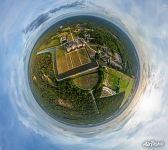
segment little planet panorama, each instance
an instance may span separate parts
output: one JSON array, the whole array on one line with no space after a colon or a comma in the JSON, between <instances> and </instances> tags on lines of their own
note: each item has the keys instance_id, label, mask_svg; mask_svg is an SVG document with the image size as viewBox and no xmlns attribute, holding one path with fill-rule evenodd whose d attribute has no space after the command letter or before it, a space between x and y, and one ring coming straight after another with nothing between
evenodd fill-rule
<instances>
[{"instance_id":1,"label":"little planet panorama","mask_svg":"<svg viewBox=\"0 0 168 150\"><path fill-rule=\"evenodd\" d=\"M121 113L130 103L136 92L139 81L139 62L135 47L134 46L128 35L113 23L105 19L92 16L83 15L79 16L75 16L64 19L56 23L43 33L34 46L30 55L28 72L29 76L29 82L34 98L45 113L46 113L51 117L60 122L72 126L94 126L102 124L111 120Z\"/></svg>"}]
</instances>

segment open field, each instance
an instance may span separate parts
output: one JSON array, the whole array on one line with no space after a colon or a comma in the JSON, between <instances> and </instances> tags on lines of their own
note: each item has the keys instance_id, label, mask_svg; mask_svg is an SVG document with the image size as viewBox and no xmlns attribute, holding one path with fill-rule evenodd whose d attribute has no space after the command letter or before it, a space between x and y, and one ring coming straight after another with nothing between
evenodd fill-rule
<instances>
[{"instance_id":1,"label":"open field","mask_svg":"<svg viewBox=\"0 0 168 150\"><path fill-rule=\"evenodd\" d=\"M97 84L98 80L98 74L96 73L91 73L93 74L89 74L78 77L74 79L73 78L73 82L78 88L86 90L90 90L91 89Z\"/></svg>"},{"instance_id":2,"label":"open field","mask_svg":"<svg viewBox=\"0 0 168 150\"><path fill-rule=\"evenodd\" d=\"M128 98L128 97L132 91L133 86L134 84L134 80L132 79L130 79L125 87L125 84L123 87L124 81L125 80L119 81L121 82L120 85L120 92L126 91L125 92L125 99ZM126 90L125 88L126 86Z\"/></svg>"},{"instance_id":3,"label":"open field","mask_svg":"<svg viewBox=\"0 0 168 150\"><path fill-rule=\"evenodd\" d=\"M134 82L134 81L135 80L130 77L122 73L111 68L106 68L105 71L105 79L104 84L113 90L114 90L120 93L122 92L126 92L125 93L124 99L126 100L132 91L133 86Z\"/></svg>"},{"instance_id":4,"label":"open field","mask_svg":"<svg viewBox=\"0 0 168 150\"><path fill-rule=\"evenodd\" d=\"M73 51L74 52L65 53L65 50L62 48L60 48L56 50L56 62L58 74L61 74L78 67L86 64L91 63L91 61L85 49L81 49Z\"/></svg>"},{"instance_id":5,"label":"open field","mask_svg":"<svg viewBox=\"0 0 168 150\"><path fill-rule=\"evenodd\" d=\"M120 78L117 77L117 76L106 73L105 74L105 81L104 82L105 86L106 86L115 91L116 91L119 86L119 82Z\"/></svg>"},{"instance_id":6,"label":"open field","mask_svg":"<svg viewBox=\"0 0 168 150\"><path fill-rule=\"evenodd\" d=\"M87 53L85 48L81 48L78 52L78 54L82 63L82 64L86 64L86 63L90 62L90 59Z\"/></svg>"},{"instance_id":7,"label":"open field","mask_svg":"<svg viewBox=\"0 0 168 150\"><path fill-rule=\"evenodd\" d=\"M68 34L68 32L62 32L56 35L60 38L63 36L69 35Z\"/></svg>"},{"instance_id":8,"label":"open field","mask_svg":"<svg viewBox=\"0 0 168 150\"><path fill-rule=\"evenodd\" d=\"M38 49L38 51L44 50L51 47L55 47L61 44L60 43L60 42L58 38L52 38L54 39L51 38L47 40L42 44L40 46Z\"/></svg>"},{"instance_id":9,"label":"open field","mask_svg":"<svg viewBox=\"0 0 168 150\"><path fill-rule=\"evenodd\" d=\"M78 56L78 52L77 51L73 51L69 53L70 57L71 57L72 63L73 68L75 68L82 65L81 60L80 62L80 57Z\"/></svg>"},{"instance_id":10,"label":"open field","mask_svg":"<svg viewBox=\"0 0 168 150\"><path fill-rule=\"evenodd\" d=\"M70 70L74 68L73 67L70 55L68 54L66 54L66 59L68 67Z\"/></svg>"},{"instance_id":11,"label":"open field","mask_svg":"<svg viewBox=\"0 0 168 150\"><path fill-rule=\"evenodd\" d=\"M59 74L60 74L69 70L65 56L65 50L61 47L60 47L56 50L56 54L57 68Z\"/></svg>"}]
</instances>

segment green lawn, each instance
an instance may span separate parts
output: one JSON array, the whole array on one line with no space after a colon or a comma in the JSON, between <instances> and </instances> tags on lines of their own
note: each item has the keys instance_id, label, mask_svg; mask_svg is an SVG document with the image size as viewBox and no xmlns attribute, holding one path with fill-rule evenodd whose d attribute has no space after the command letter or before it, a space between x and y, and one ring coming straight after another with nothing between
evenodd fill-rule
<instances>
[{"instance_id":1,"label":"green lawn","mask_svg":"<svg viewBox=\"0 0 168 150\"><path fill-rule=\"evenodd\" d=\"M56 52L56 58L60 57L65 56L65 49L64 51L63 47L59 46L61 47L57 47Z\"/></svg>"},{"instance_id":2,"label":"green lawn","mask_svg":"<svg viewBox=\"0 0 168 150\"><path fill-rule=\"evenodd\" d=\"M38 49L41 50L47 49L48 48L55 47L59 45L60 45L59 39L57 38L52 39L46 40L43 44L42 43Z\"/></svg>"},{"instance_id":3,"label":"green lawn","mask_svg":"<svg viewBox=\"0 0 168 150\"><path fill-rule=\"evenodd\" d=\"M123 73L111 68L107 68L106 66L105 71L105 82L104 80L105 85L112 89L113 90L117 91L116 90L117 88L119 93L124 92L125 92L124 100L125 99L127 99L130 94L131 93L134 82L134 79L124 74Z\"/></svg>"},{"instance_id":4,"label":"green lawn","mask_svg":"<svg viewBox=\"0 0 168 150\"><path fill-rule=\"evenodd\" d=\"M88 74L77 78L73 79L73 82L78 88L86 90L92 89L97 83L98 81L98 74L96 73L91 73L93 74Z\"/></svg>"}]
</instances>

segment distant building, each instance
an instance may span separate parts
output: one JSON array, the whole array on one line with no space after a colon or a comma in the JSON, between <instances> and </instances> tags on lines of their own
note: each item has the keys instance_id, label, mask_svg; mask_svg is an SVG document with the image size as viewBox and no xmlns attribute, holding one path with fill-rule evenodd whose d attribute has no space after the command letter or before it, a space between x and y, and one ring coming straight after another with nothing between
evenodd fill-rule
<instances>
[{"instance_id":1,"label":"distant building","mask_svg":"<svg viewBox=\"0 0 168 150\"><path fill-rule=\"evenodd\" d=\"M60 26L60 29L64 28L62 27L64 26Z\"/></svg>"},{"instance_id":2,"label":"distant building","mask_svg":"<svg viewBox=\"0 0 168 150\"><path fill-rule=\"evenodd\" d=\"M82 30L82 28L79 23L78 25L77 23L76 28L74 32L78 32Z\"/></svg>"},{"instance_id":3,"label":"distant building","mask_svg":"<svg viewBox=\"0 0 168 150\"><path fill-rule=\"evenodd\" d=\"M60 39L60 41L61 45L62 45L68 42L67 38L65 37L67 36L62 36Z\"/></svg>"},{"instance_id":4,"label":"distant building","mask_svg":"<svg viewBox=\"0 0 168 150\"><path fill-rule=\"evenodd\" d=\"M110 58L109 63L108 61L109 65L119 68L121 70L124 68L119 64L112 60L112 58Z\"/></svg>"},{"instance_id":5,"label":"distant building","mask_svg":"<svg viewBox=\"0 0 168 150\"><path fill-rule=\"evenodd\" d=\"M104 53L108 53L108 48L106 46L102 46L102 50Z\"/></svg>"},{"instance_id":6,"label":"distant building","mask_svg":"<svg viewBox=\"0 0 168 150\"><path fill-rule=\"evenodd\" d=\"M114 54L115 61L116 61L121 64L122 62L121 56L117 53Z\"/></svg>"},{"instance_id":7,"label":"distant building","mask_svg":"<svg viewBox=\"0 0 168 150\"><path fill-rule=\"evenodd\" d=\"M103 49L100 54L101 54L101 60L108 64L109 65L117 68L121 70L122 70L122 66L120 65L122 62L120 55L117 53L115 53L115 57L113 59L108 53L108 49L105 47L103 47Z\"/></svg>"},{"instance_id":8,"label":"distant building","mask_svg":"<svg viewBox=\"0 0 168 150\"><path fill-rule=\"evenodd\" d=\"M77 49L81 48L85 46L85 44L82 39L78 38L73 41L70 41L64 45L64 49L65 48L67 52L70 52Z\"/></svg>"},{"instance_id":9,"label":"distant building","mask_svg":"<svg viewBox=\"0 0 168 150\"><path fill-rule=\"evenodd\" d=\"M90 34L86 33L85 32L84 37L87 42L89 42L89 40L93 38L90 38Z\"/></svg>"},{"instance_id":10,"label":"distant building","mask_svg":"<svg viewBox=\"0 0 168 150\"><path fill-rule=\"evenodd\" d=\"M103 86L100 98L107 97L111 96L116 95L116 91L115 91L111 89L106 86Z\"/></svg>"}]
</instances>

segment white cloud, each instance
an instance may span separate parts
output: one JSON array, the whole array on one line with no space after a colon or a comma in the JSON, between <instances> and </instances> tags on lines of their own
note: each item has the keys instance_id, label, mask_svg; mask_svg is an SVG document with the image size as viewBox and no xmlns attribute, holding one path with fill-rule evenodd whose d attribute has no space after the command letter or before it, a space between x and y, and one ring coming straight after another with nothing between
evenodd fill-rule
<instances>
[{"instance_id":1,"label":"white cloud","mask_svg":"<svg viewBox=\"0 0 168 150\"><path fill-rule=\"evenodd\" d=\"M37 133L49 139L53 144L78 144L90 147L90 149L98 147L102 149L110 150L115 147L123 150L137 149L141 147L141 143L148 138L157 138L167 140L168 134L166 130L167 120L166 114L168 109L167 102L165 105L166 98L165 94L168 83L167 80L168 73L166 68L168 61L166 57L168 53L167 51L168 27L168 20L166 19L168 10L168 5L161 1L140 1L142 2L128 0L124 1L98 0L94 2L89 0L87 0L87 6L83 10L88 9L93 8L93 11L99 11L99 13L103 13L109 17L111 16L119 19L122 27L129 32L139 51L144 53L146 56L143 61L149 66L149 74L147 86L136 108L136 112L123 128L118 131L99 134L94 137L86 138L78 137L72 132L64 131L56 126L55 121L46 115L36 103L33 99L31 93L27 88L26 82L23 82L25 78L24 62L22 57L18 63L19 59L11 56L8 64L3 64L11 70L11 84L9 88L12 91L11 98L12 103L16 110L20 120L27 128L31 128ZM16 22L17 18L23 10L22 6L18 8L15 3L8 15L12 20L6 19L0 27L0 32L4 27L3 36L6 45L9 41L9 36L13 29L13 25L17 26ZM21 27L23 30L29 21L34 19L34 15L44 12L36 10L32 13ZM47 12L51 6L47 5L45 9L46 2L44 6L42 3L39 7L44 8ZM12 69L11 63L16 63L14 68ZM17 12L13 18L12 11ZM55 15L66 13L61 11ZM35 5L30 10L37 9ZM34 32L34 36L37 36L38 32ZM20 48L17 52L24 52ZM81 11L79 8L72 11ZM13 51L10 45L9 51ZM22 5L26 7L27 3ZM22 42L26 42L24 38Z\"/></svg>"}]
</instances>

